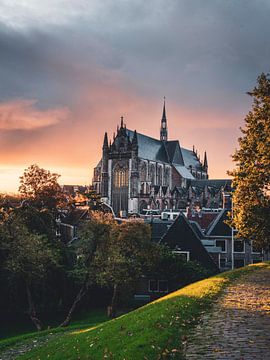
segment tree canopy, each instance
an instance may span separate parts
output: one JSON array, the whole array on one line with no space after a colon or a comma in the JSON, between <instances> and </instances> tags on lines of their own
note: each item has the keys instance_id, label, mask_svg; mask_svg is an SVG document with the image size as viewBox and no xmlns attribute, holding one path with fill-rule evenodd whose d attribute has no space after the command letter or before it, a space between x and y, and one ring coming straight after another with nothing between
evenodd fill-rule
<instances>
[{"instance_id":1,"label":"tree canopy","mask_svg":"<svg viewBox=\"0 0 270 360\"><path fill-rule=\"evenodd\" d=\"M243 135L238 139L239 143L239 148L232 157L236 164L236 169L229 174L233 176L233 186L234 190L233 197L233 219L232 224L238 231L238 236L247 239L254 241L255 245L268 250L270 243L270 197L269 189L270 181L270 76L263 73L257 78L257 85L248 95L252 97L253 102L251 112L250 110L245 119L245 127L241 129Z\"/></svg>"},{"instance_id":2,"label":"tree canopy","mask_svg":"<svg viewBox=\"0 0 270 360\"><path fill-rule=\"evenodd\" d=\"M25 169L24 174L20 177L20 181L19 192L23 198L29 201L38 208L46 208L53 209L63 201L64 197L60 186L58 182L60 175L51 172L42 168L35 164L34 164Z\"/></svg>"}]
</instances>

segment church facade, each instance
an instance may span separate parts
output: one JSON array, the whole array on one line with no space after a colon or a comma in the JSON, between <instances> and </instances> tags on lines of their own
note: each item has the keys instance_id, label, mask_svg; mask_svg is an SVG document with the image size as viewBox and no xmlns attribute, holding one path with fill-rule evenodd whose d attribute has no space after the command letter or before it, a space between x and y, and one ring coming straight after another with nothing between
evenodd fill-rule
<instances>
[{"instance_id":1,"label":"church facade","mask_svg":"<svg viewBox=\"0 0 270 360\"><path fill-rule=\"evenodd\" d=\"M182 148L178 140L169 140L165 103L164 101L160 130L160 139L156 139L126 128L123 117L112 142L108 142L108 136L105 132L102 150L102 158L94 170L94 175L92 183L93 187L101 196L103 201L112 207L117 216L122 211L129 213L139 213L144 209L177 209L185 207L197 198L206 205L214 196L216 203L216 207L220 206L225 180L216 187L212 180L210 193L208 183L208 165L206 151L202 162L193 147L193 150Z\"/></svg>"}]
</instances>

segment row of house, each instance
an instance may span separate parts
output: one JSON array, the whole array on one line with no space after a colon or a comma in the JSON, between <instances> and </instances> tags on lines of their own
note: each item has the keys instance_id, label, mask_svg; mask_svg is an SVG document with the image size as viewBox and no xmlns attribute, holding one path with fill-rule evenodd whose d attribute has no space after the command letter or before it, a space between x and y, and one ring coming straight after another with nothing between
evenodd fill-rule
<instances>
[{"instance_id":1,"label":"row of house","mask_svg":"<svg viewBox=\"0 0 270 360\"><path fill-rule=\"evenodd\" d=\"M229 218L229 208L203 209L197 208L189 209L186 213L182 212L174 219L149 218L144 220L151 226L152 241L162 245L166 245L176 254L188 261L196 261L213 273L232 269L259 262L270 259L269 254L253 247L251 242L237 239L235 233L226 222ZM78 206L67 214L62 215L58 225L63 241L70 244L77 240L77 228L82 221L89 221L89 211L87 206ZM151 279L144 279L140 286L136 295L136 299L142 299L151 300L171 290L169 279L162 279L155 278ZM119 219L117 221L135 221L137 220Z\"/></svg>"}]
</instances>

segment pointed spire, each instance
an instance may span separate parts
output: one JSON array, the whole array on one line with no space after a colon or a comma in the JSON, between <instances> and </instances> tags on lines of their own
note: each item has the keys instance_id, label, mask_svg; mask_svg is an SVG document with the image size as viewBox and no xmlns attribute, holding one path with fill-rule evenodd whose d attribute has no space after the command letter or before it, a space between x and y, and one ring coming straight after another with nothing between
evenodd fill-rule
<instances>
[{"instance_id":1,"label":"pointed spire","mask_svg":"<svg viewBox=\"0 0 270 360\"><path fill-rule=\"evenodd\" d=\"M123 116L121 116L121 126L120 127L121 129L124 128L123 120Z\"/></svg>"},{"instance_id":2,"label":"pointed spire","mask_svg":"<svg viewBox=\"0 0 270 360\"><path fill-rule=\"evenodd\" d=\"M204 154L204 159L203 166L207 171L208 168L208 163L206 150Z\"/></svg>"},{"instance_id":3,"label":"pointed spire","mask_svg":"<svg viewBox=\"0 0 270 360\"><path fill-rule=\"evenodd\" d=\"M163 110L161 122L160 136L160 140L163 141L167 141L168 137L167 122L166 113L166 109L165 96L164 99Z\"/></svg>"},{"instance_id":4,"label":"pointed spire","mask_svg":"<svg viewBox=\"0 0 270 360\"><path fill-rule=\"evenodd\" d=\"M195 146L193 144L193 153L195 153Z\"/></svg>"},{"instance_id":5,"label":"pointed spire","mask_svg":"<svg viewBox=\"0 0 270 360\"><path fill-rule=\"evenodd\" d=\"M165 122L167 121L166 116L166 105L165 100L166 100L164 95L163 113L162 116L162 121L166 121Z\"/></svg>"},{"instance_id":6,"label":"pointed spire","mask_svg":"<svg viewBox=\"0 0 270 360\"><path fill-rule=\"evenodd\" d=\"M138 144L137 133L135 129L134 134L132 140L132 147L135 148L139 145Z\"/></svg>"},{"instance_id":7,"label":"pointed spire","mask_svg":"<svg viewBox=\"0 0 270 360\"><path fill-rule=\"evenodd\" d=\"M108 137L107 132L105 132L104 137L103 145L103 149L108 149Z\"/></svg>"}]
</instances>

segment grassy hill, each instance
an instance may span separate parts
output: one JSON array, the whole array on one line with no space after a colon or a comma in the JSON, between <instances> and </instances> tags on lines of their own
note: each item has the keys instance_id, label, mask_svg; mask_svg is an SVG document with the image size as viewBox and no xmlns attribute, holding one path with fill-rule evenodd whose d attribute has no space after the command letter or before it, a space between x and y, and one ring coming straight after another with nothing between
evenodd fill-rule
<instances>
[{"instance_id":1,"label":"grassy hill","mask_svg":"<svg viewBox=\"0 0 270 360\"><path fill-rule=\"evenodd\" d=\"M185 348L186 339L191 329L197 322L201 313L210 310L212 304L221 293L224 288L230 284L233 280L251 272L267 267L270 269L270 263L261 263L221 274L192 284L145 306L113 320L91 328L78 330L65 334L50 341L44 346L35 349L23 355L18 359L42 359L64 360L102 359L133 360L168 359L172 358L181 359Z\"/></svg>"}]
</instances>

